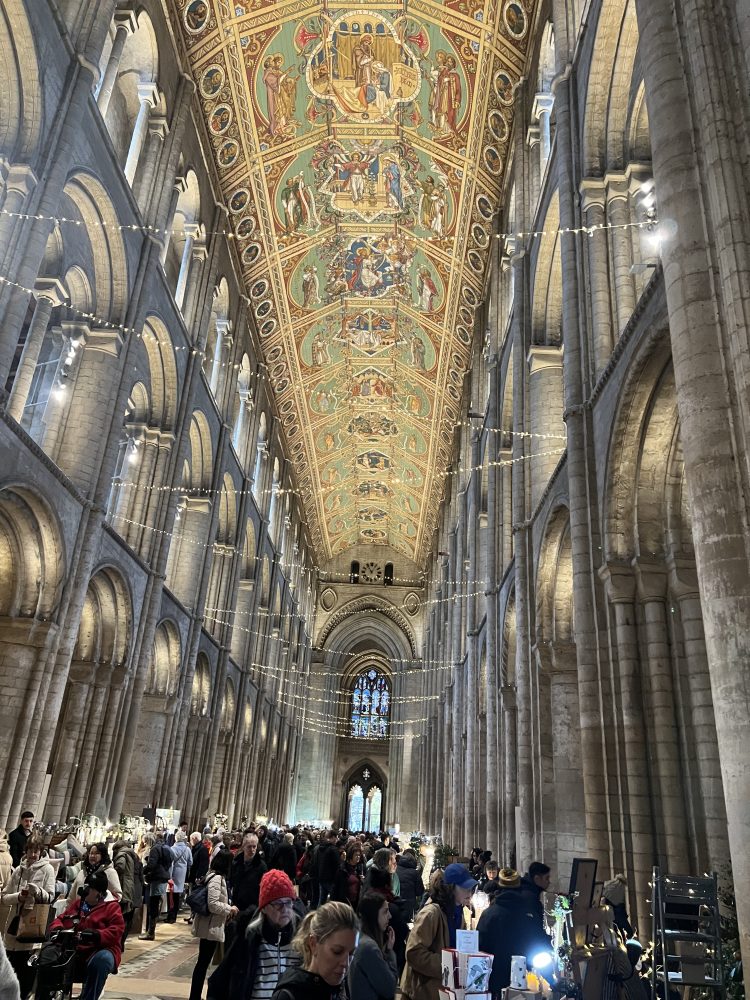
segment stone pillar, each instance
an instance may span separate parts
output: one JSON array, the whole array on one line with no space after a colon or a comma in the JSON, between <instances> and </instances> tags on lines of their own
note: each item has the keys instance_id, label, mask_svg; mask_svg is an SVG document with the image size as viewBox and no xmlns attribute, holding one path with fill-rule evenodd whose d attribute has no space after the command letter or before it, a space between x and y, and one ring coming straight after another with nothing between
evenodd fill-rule
<instances>
[{"instance_id":1,"label":"stone pillar","mask_svg":"<svg viewBox=\"0 0 750 1000\"><path fill-rule=\"evenodd\" d=\"M137 114L129 148L124 168L124 173L127 181L132 187L148 131L151 111L158 104L158 91L154 83L138 84L139 110Z\"/></svg>"},{"instance_id":2,"label":"stone pillar","mask_svg":"<svg viewBox=\"0 0 750 1000\"><path fill-rule=\"evenodd\" d=\"M635 575L630 565L609 563L600 570L614 615L615 676L618 689L624 751L624 767L620 769L622 791L625 799L624 811L629 820L631 842L627 867L631 914L639 927L650 927L648 886L656 856L653 829L654 789L648 750L650 742L647 733L642 686L639 644L636 620L635 595L636 586Z\"/></svg>"},{"instance_id":3,"label":"stone pillar","mask_svg":"<svg viewBox=\"0 0 750 1000\"><path fill-rule=\"evenodd\" d=\"M101 115L105 118L117 78L124 47L128 37L137 30L137 23L134 6L129 4L119 6L114 16L115 30L115 35L105 71L102 77L97 94L97 102Z\"/></svg>"},{"instance_id":4,"label":"stone pillar","mask_svg":"<svg viewBox=\"0 0 750 1000\"><path fill-rule=\"evenodd\" d=\"M180 195L187 189L187 184L184 177L179 176L175 179L164 221L164 230L161 234L162 240L161 248L159 258L163 268L165 264L172 236L172 231L171 227L173 226L177 207ZM176 296L177 289L175 289L175 301L177 301ZM178 276L178 286L179 284L179 274Z\"/></svg>"},{"instance_id":5,"label":"stone pillar","mask_svg":"<svg viewBox=\"0 0 750 1000\"><path fill-rule=\"evenodd\" d=\"M593 347L594 377L599 375L608 362L614 346L612 324L612 306L610 290L609 243L606 229L605 198L604 180L598 178L586 178L580 183L581 204L585 225L590 228L597 227L587 236L588 260L588 280L591 309L591 319Z\"/></svg>"},{"instance_id":6,"label":"stone pillar","mask_svg":"<svg viewBox=\"0 0 750 1000\"><path fill-rule=\"evenodd\" d=\"M615 292L617 334L621 335L633 313L635 306L635 293L633 277L630 270L633 263L631 230L627 227L631 220L629 196L629 182L626 174L614 174L608 173L605 178L607 210L607 222L612 227L609 231L609 241Z\"/></svg>"},{"instance_id":7,"label":"stone pillar","mask_svg":"<svg viewBox=\"0 0 750 1000\"><path fill-rule=\"evenodd\" d=\"M13 164L8 172L5 183L2 201L2 212L0 216L0 259L5 276L8 272L7 262L13 250L11 244L13 234L18 232L23 226L18 214L22 212L28 196L37 184L37 179L32 169L27 164Z\"/></svg>"},{"instance_id":8,"label":"stone pillar","mask_svg":"<svg viewBox=\"0 0 750 1000\"><path fill-rule=\"evenodd\" d=\"M696 860L700 869L721 871L729 859L726 813L715 718L703 626L703 615L698 588L697 571L693 560L682 562L670 556L668 563L670 598L678 603L685 665L682 680L683 690L688 702L689 730L690 747L700 747L700 752L694 755L693 765L697 772L697 788L691 789L691 799L688 805L698 829L695 839L700 845L705 839L705 846ZM699 829L702 816L704 830Z\"/></svg>"},{"instance_id":9,"label":"stone pillar","mask_svg":"<svg viewBox=\"0 0 750 1000\"><path fill-rule=\"evenodd\" d=\"M61 469L85 492L95 485L102 456L100 447L92 447L92 440L96 440L96 433L104 421L108 427L113 409L113 394L116 390L116 376L120 368L120 356L123 344L122 330L92 329L81 337L82 348L79 352L79 362L64 428L58 438L58 452L57 461Z\"/></svg>"},{"instance_id":10,"label":"stone pillar","mask_svg":"<svg viewBox=\"0 0 750 1000\"><path fill-rule=\"evenodd\" d=\"M166 136L168 132L167 118L161 114L150 114L148 120L147 137L141 159L141 168L133 190L143 218L147 220L147 209L153 193L153 188L157 178Z\"/></svg>"},{"instance_id":11,"label":"stone pillar","mask_svg":"<svg viewBox=\"0 0 750 1000\"><path fill-rule=\"evenodd\" d=\"M550 120L555 98L552 93L537 93L532 108L533 118L539 122L540 150L540 174L543 174L550 156L551 142Z\"/></svg>"},{"instance_id":12,"label":"stone pillar","mask_svg":"<svg viewBox=\"0 0 750 1000\"><path fill-rule=\"evenodd\" d=\"M591 487L588 447L593 436L584 402L589 391L586 330L581 323L577 234L569 231L561 236L561 259L563 295L564 391L568 454L567 458L570 504L570 532L573 564L574 626L578 667L582 754L588 849L606 871L610 861L609 817L605 775L605 757L602 719L598 606L600 595L591 576L591 567L595 562L593 548L598 541L598 523L592 523ZM578 222L575 207L578 185L574 171L573 131L570 74L557 77L555 85L556 142L559 171L560 226L565 230L576 229ZM555 23L556 43L559 36L557 14ZM558 60L565 60L559 51Z\"/></svg>"},{"instance_id":13,"label":"stone pillar","mask_svg":"<svg viewBox=\"0 0 750 1000\"><path fill-rule=\"evenodd\" d=\"M185 242L184 242L179 273L174 295L176 305L182 311L193 255L193 247L200 228L197 223L186 223L184 227Z\"/></svg>"},{"instance_id":14,"label":"stone pillar","mask_svg":"<svg viewBox=\"0 0 750 1000\"><path fill-rule=\"evenodd\" d=\"M530 200L533 212L538 203L540 195L543 168L542 161L539 125L534 124L528 127L526 135L526 142L530 152L528 160L530 172L529 182Z\"/></svg>"},{"instance_id":15,"label":"stone pillar","mask_svg":"<svg viewBox=\"0 0 750 1000\"><path fill-rule=\"evenodd\" d=\"M529 430L534 434L564 433L563 412L563 360L561 348L533 345L529 349L527 357L528 371L528 396ZM531 510L534 511L563 452L563 441L532 436L529 447L530 453L537 456L530 459L527 466L531 483Z\"/></svg>"},{"instance_id":16,"label":"stone pillar","mask_svg":"<svg viewBox=\"0 0 750 1000\"><path fill-rule=\"evenodd\" d=\"M53 308L62 304L67 298L67 293L62 283L55 278L43 278L36 281L35 292L37 302L27 334L8 403L8 412L18 423L22 421L36 367Z\"/></svg>"},{"instance_id":17,"label":"stone pillar","mask_svg":"<svg viewBox=\"0 0 750 1000\"><path fill-rule=\"evenodd\" d=\"M220 387L223 382L222 368L231 354L232 339L231 334L231 321L226 319L217 319L216 324L216 345L210 377L210 388L216 399L220 402Z\"/></svg>"},{"instance_id":18,"label":"stone pillar","mask_svg":"<svg viewBox=\"0 0 750 1000\"><path fill-rule=\"evenodd\" d=\"M503 717L504 796L503 807L503 841L501 845L503 863L507 865L511 865L511 855L518 852L516 824L516 808L518 800L517 711L516 690L514 684L506 684L501 690L501 702ZM520 863L517 857L516 864Z\"/></svg>"},{"instance_id":19,"label":"stone pillar","mask_svg":"<svg viewBox=\"0 0 750 1000\"><path fill-rule=\"evenodd\" d=\"M659 847L660 861L667 871L677 871L689 856L686 833L685 803L675 710L676 704L666 614L667 576L663 566L647 564L638 559L635 564L637 586L642 622L642 641L644 673L644 696L647 740L651 749L658 809L663 831L663 840Z\"/></svg>"}]
</instances>

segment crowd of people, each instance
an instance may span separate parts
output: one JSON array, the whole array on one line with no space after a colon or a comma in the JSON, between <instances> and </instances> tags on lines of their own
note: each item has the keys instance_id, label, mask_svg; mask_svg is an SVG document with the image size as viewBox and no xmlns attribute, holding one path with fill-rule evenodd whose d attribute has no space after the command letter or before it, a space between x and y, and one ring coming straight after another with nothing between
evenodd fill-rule
<instances>
[{"instance_id":1,"label":"crowd of people","mask_svg":"<svg viewBox=\"0 0 750 1000\"><path fill-rule=\"evenodd\" d=\"M127 939L139 920L142 940L156 940L160 920L173 924L182 916L199 944L191 981L190 1000L201 1000L207 979L207 1000L391 1000L399 989L402 1000L438 1000L441 983L441 950L456 946L456 935L472 917L479 890L488 904L477 921L479 948L494 955L490 988L495 998L510 981L511 957L549 948L542 895L550 886L550 868L538 861L524 875L498 864L489 852L474 851L467 865L454 862L425 873L420 853L384 833L351 833L345 830L277 829L252 825L242 832L208 828L190 833L186 823L175 830L143 834L136 842L92 843L80 859L43 841L35 830L33 814L27 812L9 836L0 830L0 901L3 905L5 954L0 955L0 1000L25 1000L36 987L35 997L45 996L40 984L53 966L45 965L45 949L65 932L72 933L75 951L74 979L83 983L81 1000L98 1000L108 976L118 968ZM39 917L45 910L56 914L51 923ZM28 933L31 919L36 918L36 934Z\"/></svg>"}]
</instances>

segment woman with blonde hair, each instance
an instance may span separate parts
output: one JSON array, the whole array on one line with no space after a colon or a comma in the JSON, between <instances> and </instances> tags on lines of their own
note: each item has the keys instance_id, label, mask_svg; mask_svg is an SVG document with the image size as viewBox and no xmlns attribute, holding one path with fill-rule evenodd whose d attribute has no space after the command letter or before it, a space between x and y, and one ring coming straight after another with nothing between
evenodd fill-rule
<instances>
[{"instance_id":1,"label":"woman with blonde hair","mask_svg":"<svg viewBox=\"0 0 750 1000\"><path fill-rule=\"evenodd\" d=\"M352 956L356 947L359 928L358 918L349 904L340 902L328 902L306 915L293 942L294 947L301 953L303 961L301 968L290 970L282 976L271 1000L348 1000L346 978Z\"/></svg>"}]
</instances>

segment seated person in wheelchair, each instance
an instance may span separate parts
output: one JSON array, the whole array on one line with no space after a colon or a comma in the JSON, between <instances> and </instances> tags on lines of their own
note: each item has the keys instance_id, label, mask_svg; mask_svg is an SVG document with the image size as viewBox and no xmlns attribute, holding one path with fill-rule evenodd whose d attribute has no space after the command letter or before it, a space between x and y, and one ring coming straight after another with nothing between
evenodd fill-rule
<instances>
[{"instance_id":1,"label":"seated person in wheelchair","mask_svg":"<svg viewBox=\"0 0 750 1000\"><path fill-rule=\"evenodd\" d=\"M121 944L124 928L124 920L119 902L109 889L106 872L100 870L90 874L78 891L78 895L63 913L50 924L48 932L51 937L58 931L75 929L76 935L76 965L75 980L82 979L84 985L79 1000L97 1000L103 991L108 975L118 968L122 955Z\"/></svg>"}]
</instances>

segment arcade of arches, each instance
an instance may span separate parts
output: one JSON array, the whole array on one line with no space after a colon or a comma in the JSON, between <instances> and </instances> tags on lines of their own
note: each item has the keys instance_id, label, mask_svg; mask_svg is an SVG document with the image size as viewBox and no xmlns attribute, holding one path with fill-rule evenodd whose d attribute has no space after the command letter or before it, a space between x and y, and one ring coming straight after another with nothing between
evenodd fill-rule
<instances>
[{"instance_id":1,"label":"arcade of arches","mask_svg":"<svg viewBox=\"0 0 750 1000\"><path fill-rule=\"evenodd\" d=\"M742 0L445 0L441 3L361 3L355 12L301 0L2 0L0 25L0 824L13 825L23 807L54 823L89 812L106 819L171 806L194 825L214 815L422 830L467 851L478 844L521 866L542 857L562 885L577 854L597 858L605 876L625 872L631 912L648 925L647 884L652 865L693 872L732 867L737 885L750 882L750 506L750 257L750 15ZM737 893L742 940L750 934L750 895Z\"/></svg>"}]
</instances>

